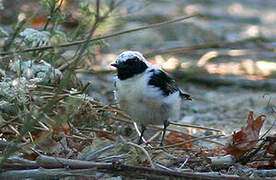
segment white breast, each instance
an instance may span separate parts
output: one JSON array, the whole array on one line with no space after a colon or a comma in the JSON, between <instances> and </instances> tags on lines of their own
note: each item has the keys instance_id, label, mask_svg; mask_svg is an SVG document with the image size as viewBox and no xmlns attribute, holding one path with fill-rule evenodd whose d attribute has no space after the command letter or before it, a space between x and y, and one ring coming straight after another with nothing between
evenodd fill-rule
<instances>
[{"instance_id":1,"label":"white breast","mask_svg":"<svg viewBox=\"0 0 276 180\"><path fill-rule=\"evenodd\" d=\"M180 109L181 99L178 91L168 96L164 97L159 89L155 87L148 85L148 79L151 74L147 73L148 74L143 73L132 78L122 81L117 78L115 80L116 90L114 94L117 101L120 104L120 108L126 111L130 115L132 119L139 124L145 124L143 125L152 124L162 124L166 120L173 120L178 119Z\"/></svg>"},{"instance_id":2,"label":"white breast","mask_svg":"<svg viewBox=\"0 0 276 180\"><path fill-rule=\"evenodd\" d=\"M147 85L147 75L144 73L141 74L136 76L132 78L125 80L121 81L123 80L116 79L115 82L116 86L115 97L118 101L120 104L120 101L126 101L127 103L134 104L141 101L143 99L148 96L152 97L153 98L158 98L159 93L160 94L157 89L151 88Z\"/></svg>"}]
</instances>

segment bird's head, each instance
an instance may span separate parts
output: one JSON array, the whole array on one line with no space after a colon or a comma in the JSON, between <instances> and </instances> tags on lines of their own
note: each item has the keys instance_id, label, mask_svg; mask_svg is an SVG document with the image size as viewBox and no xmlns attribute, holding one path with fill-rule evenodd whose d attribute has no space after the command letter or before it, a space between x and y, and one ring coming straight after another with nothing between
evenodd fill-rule
<instances>
[{"instance_id":1,"label":"bird's head","mask_svg":"<svg viewBox=\"0 0 276 180\"><path fill-rule=\"evenodd\" d=\"M151 66L149 62L146 61L142 54L136 51L125 51L118 56L115 63L114 63L110 65L116 68L117 68L118 76L118 77L120 80L124 80L135 76L141 73L145 72L146 69Z\"/></svg>"}]
</instances>

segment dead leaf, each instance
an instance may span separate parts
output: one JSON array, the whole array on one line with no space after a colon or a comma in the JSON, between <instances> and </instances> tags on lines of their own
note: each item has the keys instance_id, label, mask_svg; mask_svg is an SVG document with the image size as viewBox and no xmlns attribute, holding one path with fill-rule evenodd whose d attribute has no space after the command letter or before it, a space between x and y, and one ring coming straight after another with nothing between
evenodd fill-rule
<instances>
[{"instance_id":1,"label":"dead leaf","mask_svg":"<svg viewBox=\"0 0 276 180\"><path fill-rule=\"evenodd\" d=\"M258 141L259 137L260 130L266 117L265 115L262 115L258 117L254 120L253 113L251 110L248 115L247 126L241 128L241 130L237 132L234 132L228 141L224 148L228 154L230 154L236 157L237 159L241 157L247 152L254 148Z\"/></svg>"},{"instance_id":2,"label":"dead leaf","mask_svg":"<svg viewBox=\"0 0 276 180\"><path fill-rule=\"evenodd\" d=\"M69 146L67 140L67 136L69 136L72 134L70 125L66 122L65 122L58 125L48 132L44 131L33 137L36 143L36 148L40 149L41 150L50 154L60 154L64 152L70 152L72 151Z\"/></svg>"},{"instance_id":3,"label":"dead leaf","mask_svg":"<svg viewBox=\"0 0 276 180\"><path fill-rule=\"evenodd\" d=\"M212 149L203 149L201 148L196 151L195 155L199 157L202 156L207 157L220 156L225 155L225 151L222 146L217 146L216 148Z\"/></svg>"},{"instance_id":4,"label":"dead leaf","mask_svg":"<svg viewBox=\"0 0 276 180\"><path fill-rule=\"evenodd\" d=\"M166 145L171 145L184 142L185 141L191 140L190 136L188 136L184 134L176 132L170 132L168 136L165 141L166 143ZM184 148L192 148L193 146L193 144L191 143L187 143L179 146L177 147Z\"/></svg>"},{"instance_id":5,"label":"dead leaf","mask_svg":"<svg viewBox=\"0 0 276 180\"><path fill-rule=\"evenodd\" d=\"M64 122L54 128L53 130L53 134L59 134L60 132L64 132L64 134L68 135L72 135L72 131L70 126L68 122Z\"/></svg>"}]
</instances>

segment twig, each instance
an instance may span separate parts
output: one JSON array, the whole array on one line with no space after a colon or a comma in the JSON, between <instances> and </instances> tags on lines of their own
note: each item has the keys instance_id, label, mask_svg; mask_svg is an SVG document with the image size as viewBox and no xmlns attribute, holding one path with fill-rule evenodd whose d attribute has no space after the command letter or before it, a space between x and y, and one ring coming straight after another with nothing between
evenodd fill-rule
<instances>
[{"instance_id":1,"label":"twig","mask_svg":"<svg viewBox=\"0 0 276 180\"><path fill-rule=\"evenodd\" d=\"M109 163L102 163L87 161L76 160L61 158L53 157L42 155L40 155L36 160L36 161L41 167L46 168L62 168L66 166L69 168L74 169L91 168L105 166L112 165Z\"/></svg>"},{"instance_id":2,"label":"twig","mask_svg":"<svg viewBox=\"0 0 276 180\"><path fill-rule=\"evenodd\" d=\"M8 52L2 52L1 51L0 56L11 55L17 53L24 53L33 51L44 50L52 49L57 48L61 48L73 46L82 44L87 42L87 41L91 42L100 40L116 36L120 35L137 31L144 30L148 29L162 26L173 23L177 22L190 18L197 16L198 15L193 15L189 16L181 17L171 20L144 26L123 31L116 32L111 34L104 35L89 39L90 40L84 40L76 41L68 43L52 46L47 46L32 48L28 48L23 50L19 50Z\"/></svg>"},{"instance_id":3,"label":"twig","mask_svg":"<svg viewBox=\"0 0 276 180\"><path fill-rule=\"evenodd\" d=\"M41 125L42 129L43 127L45 131L50 131L50 130L43 122L39 121L37 122Z\"/></svg>"},{"instance_id":4,"label":"twig","mask_svg":"<svg viewBox=\"0 0 276 180\"><path fill-rule=\"evenodd\" d=\"M84 53L87 48L91 38L93 38L92 37L98 26L98 22L99 23L105 19L103 19L101 18L99 13L100 5L100 0L96 0L96 4L95 9L96 7L95 21L85 42L80 46L76 52L75 56L74 57L71 62L66 63L62 69L64 69L69 66L73 64L73 67L77 67L76 66L81 59L82 54ZM79 50L79 54L78 52Z\"/></svg>"},{"instance_id":5,"label":"twig","mask_svg":"<svg viewBox=\"0 0 276 180\"><path fill-rule=\"evenodd\" d=\"M78 130L83 131L87 131L91 132L92 131L98 133L103 133L113 135L115 134L111 131L99 129L93 128L78 128Z\"/></svg>"},{"instance_id":6,"label":"twig","mask_svg":"<svg viewBox=\"0 0 276 180\"><path fill-rule=\"evenodd\" d=\"M154 168L154 165L151 159L149 154L148 153L145 149L145 148L142 147L142 146L135 144L131 142L129 142L125 143L125 144L133 146L140 149L141 151L142 149L142 151L146 156L152 168Z\"/></svg>"},{"instance_id":7,"label":"twig","mask_svg":"<svg viewBox=\"0 0 276 180\"><path fill-rule=\"evenodd\" d=\"M89 82L86 84L85 85L81 90L80 93L83 94L89 86L90 86L91 82Z\"/></svg>"},{"instance_id":8,"label":"twig","mask_svg":"<svg viewBox=\"0 0 276 180\"><path fill-rule=\"evenodd\" d=\"M260 139L263 139L275 125L276 121L276 120L274 120L270 128L268 128L266 132L262 135Z\"/></svg>"},{"instance_id":9,"label":"twig","mask_svg":"<svg viewBox=\"0 0 276 180\"><path fill-rule=\"evenodd\" d=\"M167 127L167 131L169 131L181 133L194 138L199 138L196 136L185 133L182 131L174 129L168 128ZM113 120L122 122L130 124L133 124L133 122L129 120L116 118L115 117L111 117ZM222 143L207 139L200 139L202 140L216 144L222 146L224 146L224 144L222 144ZM155 126L150 125L148 128L156 129L159 130L163 130L163 128ZM222 135L215 135L218 136L224 136Z\"/></svg>"},{"instance_id":10,"label":"twig","mask_svg":"<svg viewBox=\"0 0 276 180\"><path fill-rule=\"evenodd\" d=\"M97 161L104 162L113 162L118 161L124 159L130 158L131 156L130 154L126 153L127 154L114 155L105 157L101 157L97 159Z\"/></svg>"},{"instance_id":11,"label":"twig","mask_svg":"<svg viewBox=\"0 0 276 180\"><path fill-rule=\"evenodd\" d=\"M77 135L73 135L69 136L70 135L65 135L65 137L78 139L83 140L87 140L85 141L90 140L94 140L95 138L88 137L86 136L87 137Z\"/></svg>"},{"instance_id":12,"label":"twig","mask_svg":"<svg viewBox=\"0 0 276 180\"><path fill-rule=\"evenodd\" d=\"M108 70L98 70L96 71L92 69L76 69L75 71L76 73L87 74L93 74L97 75L98 73L98 75L103 74L109 74L114 72L116 71L112 69ZM60 67L59 69L61 70Z\"/></svg>"},{"instance_id":13,"label":"twig","mask_svg":"<svg viewBox=\"0 0 276 180\"><path fill-rule=\"evenodd\" d=\"M45 31L47 28L54 15L60 8L63 2L63 0L61 0L60 4L56 7L56 3L58 2L52 1L53 2L48 1L48 3L54 3L49 5L51 5L50 13L48 17L47 16L47 20L45 24L44 25L43 30Z\"/></svg>"},{"instance_id":14,"label":"twig","mask_svg":"<svg viewBox=\"0 0 276 180\"><path fill-rule=\"evenodd\" d=\"M182 163L178 169L182 169L187 162L188 162L189 158L188 156L183 163Z\"/></svg>"},{"instance_id":15,"label":"twig","mask_svg":"<svg viewBox=\"0 0 276 180\"><path fill-rule=\"evenodd\" d=\"M157 163L154 165L158 168L163 169L168 171L172 171L173 173L173 170L161 164Z\"/></svg>"},{"instance_id":16,"label":"twig","mask_svg":"<svg viewBox=\"0 0 276 180\"><path fill-rule=\"evenodd\" d=\"M14 33L13 34L7 41L5 44L3 49L5 50L3 51L7 51L9 50L17 35L18 35L22 28L25 24L27 21L25 18L24 20L20 21L17 26ZM1 56L1 52L0 54Z\"/></svg>"},{"instance_id":17,"label":"twig","mask_svg":"<svg viewBox=\"0 0 276 180\"><path fill-rule=\"evenodd\" d=\"M223 132L221 130L212 128L205 127L193 125L183 124L172 122L169 123L177 126L186 127L201 129L214 131L219 132Z\"/></svg>"},{"instance_id":18,"label":"twig","mask_svg":"<svg viewBox=\"0 0 276 180\"><path fill-rule=\"evenodd\" d=\"M95 159L99 156L106 151L107 151L114 148L116 146L113 144L106 146L96 151L93 151L93 152L83 156L78 160L85 160L90 161Z\"/></svg>"},{"instance_id":19,"label":"twig","mask_svg":"<svg viewBox=\"0 0 276 180\"><path fill-rule=\"evenodd\" d=\"M47 131L47 132L49 131L44 128L35 126L32 128L43 131ZM21 126L25 125L23 123L15 122L13 122L13 125L17 125ZM26 140L25 138L24 140Z\"/></svg>"},{"instance_id":20,"label":"twig","mask_svg":"<svg viewBox=\"0 0 276 180\"><path fill-rule=\"evenodd\" d=\"M195 138L190 140L179 143L174 144L161 147L153 147L153 149L158 149L171 148L179 146L185 144L201 140L211 138L216 138L224 135L209 135L211 136L207 136Z\"/></svg>"},{"instance_id":21,"label":"twig","mask_svg":"<svg viewBox=\"0 0 276 180\"><path fill-rule=\"evenodd\" d=\"M19 131L11 125L9 123L8 126L12 131L14 131L17 136L20 135Z\"/></svg>"},{"instance_id":22,"label":"twig","mask_svg":"<svg viewBox=\"0 0 276 180\"><path fill-rule=\"evenodd\" d=\"M210 162L212 166L217 167L228 167L234 164L236 160L232 155L224 155L226 156L221 156L209 157L207 158Z\"/></svg>"},{"instance_id":23,"label":"twig","mask_svg":"<svg viewBox=\"0 0 276 180\"><path fill-rule=\"evenodd\" d=\"M167 127L167 131L177 132L180 133L184 134L193 138L200 138L198 136L190 135L192 134L185 133L182 131L176 129L168 128ZM204 141L209 142L222 146L224 146L224 144L222 144L222 143L207 139L201 139ZM153 125L154 130L155 129L163 130L163 128L159 127L154 127ZM219 136L224 136L222 134Z\"/></svg>"},{"instance_id":24,"label":"twig","mask_svg":"<svg viewBox=\"0 0 276 180\"><path fill-rule=\"evenodd\" d=\"M168 170L150 168L148 167L141 167L124 165L119 163L100 163L96 164L91 162L87 162L91 166L90 168L88 164L86 169L83 165L83 168L76 169L74 170L66 168L60 168L46 169L42 168L29 170L17 170L4 172L0 174L0 179L8 179L16 177L17 179L32 178L46 178L44 177L54 178L68 176L78 176L91 177L96 172L101 172L123 176L138 179L136 178L151 179L179 179L202 180L221 180L219 179L230 180L236 179L239 180L244 180L249 179L244 177L230 176L224 176L220 174L192 173L188 172L166 171Z\"/></svg>"},{"instance_id":25,"label":"twig","mask_svg":"<svg viewBox=\"0 0 276 180\"><path fill-rule=\"evenodd\" d=\"M268 42L269 40L265 38L261 37L256 37L252 38L248 38L241 40L230 42L221 42L206 44L197 45L187 46L182 46L171 48L155 50L148 52L144 53L144 56L147 57L151 57L156 55L156 54L160 55L162 54L179 53L187 51L198 50L202 49L206 49L213 48L211 49L218 48L229 47L231 46L244 44L250 42L254 42L261 41Z\"/></svg>"},{"instance_id":26,"label":"twig","mask_svg":"<svg viewBox=\"0 0 276 180\"><path fill-rule=\"evenodd\" d=\"M159 131L158 132L154 134L154 135L150 137L151 138L147 140L146 143L147 145L149 143L159 136L159 135L163 132Z\"/></svg>"}]
</instances>

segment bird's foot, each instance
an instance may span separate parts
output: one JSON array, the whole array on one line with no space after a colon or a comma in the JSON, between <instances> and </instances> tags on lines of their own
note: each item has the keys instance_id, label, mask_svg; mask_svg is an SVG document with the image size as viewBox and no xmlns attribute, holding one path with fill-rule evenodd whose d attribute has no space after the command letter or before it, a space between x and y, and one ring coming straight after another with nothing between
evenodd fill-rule
<instances>
[{"instance_id":1,"label":"bird's foot","mask_svg":"<svg viewBox=\"0 0 276 180\"><path fill-rule=\"evenodd\" d=\"M143 142L143 140L140 136L137 143L139 145L141 145Z\"/></svg>"},{"instance_id":2,"label":"bird's foot","mask_svg":"<svg viewBox=\"0 0 276 180\"><path fill-rule=\"evenodd\" d=\"M162 141L159 145L159 147L163 147L164 145Z\"/></svg>"}]
</instances>

